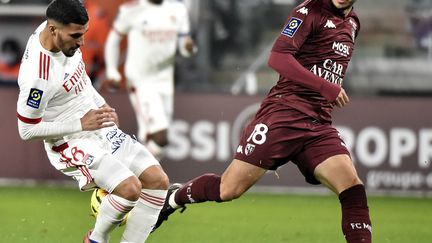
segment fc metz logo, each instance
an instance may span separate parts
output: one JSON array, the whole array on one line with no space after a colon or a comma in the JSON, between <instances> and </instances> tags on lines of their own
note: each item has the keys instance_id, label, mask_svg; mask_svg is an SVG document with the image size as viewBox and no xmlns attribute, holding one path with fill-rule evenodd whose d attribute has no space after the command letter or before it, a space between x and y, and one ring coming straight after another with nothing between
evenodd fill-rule
<instances>
[{"instance_id":1,"label":"fc metz logo","mask_svg":"<svg viewBox=\"0 0 432 243\"><path fill-rule=\"evenodd\" d=\"M245 155L249 155L252 154L255 148L255 145L251 144L248 143L245 148Z\"/></svg>"}]
</instances>

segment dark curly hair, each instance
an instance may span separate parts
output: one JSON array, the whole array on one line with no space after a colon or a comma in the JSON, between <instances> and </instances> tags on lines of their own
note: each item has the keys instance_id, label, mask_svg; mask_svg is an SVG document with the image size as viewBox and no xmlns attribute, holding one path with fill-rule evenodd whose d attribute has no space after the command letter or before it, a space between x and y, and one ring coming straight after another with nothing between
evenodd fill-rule
<instances>
[{"instance_id":1,"label":"dark curly hair","mask_svg":"<svg viewBox=\"0 0 432 243\"><path fill-rule=\"evenodd\" d=\"M47 19L51 19L66 25L72 23L81 25L85 25L89 20L87 12L83 4L80 0L53 0L49 5L46 11L46 15Z\"/></svg>"}]
</instances>

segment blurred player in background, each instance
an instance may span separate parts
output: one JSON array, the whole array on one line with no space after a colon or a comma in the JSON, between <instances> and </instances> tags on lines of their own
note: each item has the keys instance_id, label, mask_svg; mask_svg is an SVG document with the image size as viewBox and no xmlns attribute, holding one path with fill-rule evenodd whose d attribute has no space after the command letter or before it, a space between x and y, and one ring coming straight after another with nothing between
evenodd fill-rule
<instances>
[{"instance_id":1,"label":"blurred player in background","mask_svg":"<svg viewBox=\"0 0 432 243\"><path fill-rule=\"evenodd\" d=\"M350 100L341 85L354 49L354 43L360 27L359 19L353 10L354 0L307 0L292 10L282 31L273 46L269 60L269 65L280 74L277 84L271 89L253 120L244 130L233 160L222 176L211 174L205 174L190 181L181 186L174 184L169 190L166 204L162 210L156 228L172 213L186 204L210 201L223 202L238 198L261 178L267 170L274 170L290 161L296 164L308 183L324 185L338 195L342 210L342 231L348 243L371 243L372 234L365 188L358 176L347 149L337 130L331 125L332 121L331 113L334 107L344 107Z\"/></svg>"},{"instance_id":2,"label":"blurred player in background","mask_svg":"<svg viewBox=\"0 0 432 243\"><path fill-rule=\"evenodd\" d=\"M79 0L53 0L46 10L47 21L43 22L30 37L23 57L18 80L20 91L17 104L18 127L21 138L25 140L43 139L46 151L51 164L58 170L76 180L81 190L88 190L92 188L99 187L109 192L101 204L94 228L84 237L84 242L108 242L110 233L124 218L129 211L128 218L121 242L144 242L156 221L165 199L169 183L168 178L156 159L139 143L117 127L118 119L115 110L111 108L94 88L86 72L80 48L84 43L84 35L88 29L88 16L85 8Z\"/></svg>"},{"instance_id":3,"label":"blurred player in background","mask_svg":"<svg viewBox=\"0 0 432 243\"><path fill-rule=\"evenodd\" d=\"M86 35L86 41L85 45L80 48L83 54L83 59L86 66L86 71L90 78L94 83L99 81L103 79L105 65L104 62L104 47L110 28L110 24L108 16L104 9L100 6L98 2L94 0L85 0L83 2L86 9L88 13L89 19L89 29Z\"/></svg>"},{"instance_id":4,"label":"blurred player in background","mask_svg":"<svg viewBox=\"0 0 432 243\"><path fill-rule=\"evenodd\" d=\"M0 84L16 85L18 76L21 59L22 53L22 47L17 39L8 37L3 40L1 44L0 53Z\"/></svg>"},{"instance_id":5,"label":"blurred player in background","mask_svg":"<svg viewBox=\"0 0 432 243\"><path fill-rule=\"evenodd\" d=\"M128 39L125 67L125 74L127 81L127 88L129 92L129 97L136 115L138 127L138 139L157 157L161 157L164 148L168 143L168 127L171 121L173 113L174 83L174 63L177 45L182 56L188 57L196 51L196 47L190 35L190 29L188 13L186 7L181 1L167 0L140 0L125 4L121 6L108 37L105 48L106 76L112 86L118 86L121 79L121 75L118 68L120 60L120 43L123 37L127 35Z\"/></svg>"}]
</instances>

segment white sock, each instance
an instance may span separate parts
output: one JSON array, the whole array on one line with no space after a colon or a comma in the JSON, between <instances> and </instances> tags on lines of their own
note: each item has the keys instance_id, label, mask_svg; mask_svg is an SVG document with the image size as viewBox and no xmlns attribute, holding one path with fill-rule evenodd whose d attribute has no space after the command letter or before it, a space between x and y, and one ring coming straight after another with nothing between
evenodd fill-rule
<instances>
[{"instance_id":1,"label":"white sock","mask_svg":"<svg viewBox=\"0 0 432 243\"><path fill-rule=\"evenodd\" d=\"M137 204L134 208L129 214L125 229L122 237L121 242L132 242L141 243L145 241L153 228L158 218L160 211L164 204L165 198L167 194L167 190L156 190L142 189L140 197Z\"/></svg>"},{"instance_id":2,"label":"white sock","mask_svg":"<svg viewBox=\"0 0 432 243\"><path fill-rule=\"evenodd\" d=\"M106 197L104 197L100 206L99 213L96 219L96 223L92 233L90 239L94 240L100 243L104 243L109 241L109 235L118 225L124 218L127 213L132 210L137 203L137 201L131 201L109 193Z\"/></svg>"},{"instance_id":3,"label":"white sock","mask_svg":"<svg viewBox=\"0 0 432 243\"><path fill-rule=\"evenodd\" d=\"M175 201L175 195L178 190L177 188L176 190L171 193L169 198L168 199L168 204L173 208L180 208L180 207Z\"/></svg>"}]
</instances>

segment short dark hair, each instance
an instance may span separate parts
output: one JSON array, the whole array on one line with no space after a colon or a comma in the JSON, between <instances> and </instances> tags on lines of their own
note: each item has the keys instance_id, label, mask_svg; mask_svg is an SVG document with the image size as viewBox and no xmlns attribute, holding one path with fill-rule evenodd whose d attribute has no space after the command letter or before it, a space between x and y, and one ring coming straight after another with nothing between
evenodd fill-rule
<instances>
[{"instance_id":1,"label":"short dark hair","mask_svg":"<svg viewBox=\"0 0 432 243\"><path fill-rule=\"evenodd\" d=\"M87 12L85 8L80 0L53 0L49 5L46 11L46 15L47 19L52 19L56 21L66 25L72 23L81 25L85 25L89 20Z\"/></svg>"}]
</instances>

